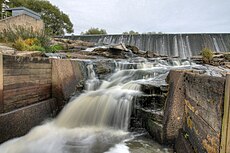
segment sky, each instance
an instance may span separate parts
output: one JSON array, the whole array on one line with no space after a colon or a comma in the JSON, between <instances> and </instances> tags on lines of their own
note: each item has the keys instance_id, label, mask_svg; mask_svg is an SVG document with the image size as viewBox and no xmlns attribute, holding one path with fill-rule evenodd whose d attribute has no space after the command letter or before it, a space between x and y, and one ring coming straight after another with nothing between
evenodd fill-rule
<instances>
[{"instance_id":1,"label":"sky","mask_svg":"<svg viewBox=\"0 0 230 153\"><path fill-rule=\"evenodd\" d=\"M60 8L64 12L68 14L74 26L75 34L79 34L82 32L87 30L92 27L105 29L110 34L118 34L123 32L132 30L137 31L140 33L153 32L176 33L219 33L230 32L230 0L48 0L53 4Z\"/></svg>"}]
</instances>

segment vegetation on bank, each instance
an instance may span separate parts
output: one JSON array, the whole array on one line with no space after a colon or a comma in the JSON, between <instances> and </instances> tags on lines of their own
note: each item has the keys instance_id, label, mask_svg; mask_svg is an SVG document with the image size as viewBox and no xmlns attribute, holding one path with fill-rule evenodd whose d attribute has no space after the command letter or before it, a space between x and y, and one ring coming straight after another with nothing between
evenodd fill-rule
<instances>
[{"instance_id":1,"label":"vegetation on bank","mask_svg":"<svg viewBox=\"0 0 230 153\"><path fill-rule=\"evenodd\" d=\"M63 49L63 46L61 45L52 45L50 36L49 36L43 31L36 32L31 29L26 29L23 27L17 26L19 27L9 28L6 29L2 32L0 32L0 42L8 43L9 44L16 49L20 51L34 51L51 52L55 52Z\"/></svg>"},{"instance_id":2,"label":"vegetation on bank","mask_svg":"<svg viewBox=\"0 0 230 153\"><path fill-rule=\"evenodd\" d=\"M33 28L29 29L24 28L26 27L19 26L7 27L2 31L0 33L0 42L6 43L7 45L12 47L20 51L35 51L50 52L54 52L65 49L62 45L58 44L52 44L51 41L51 37L56 36L64 35L66 33L73 33L73 25L70 20L68 15L67 15L63 12L56 6L52 4L47 0L9 0L11 1L7 1L7 6L12 8L15 7L20 7L22 6L30 9L42 15L41 16L41 17L45 24L45 29L42 31L34 31ZM0 4L5 4L6 4L5 0L0 0ZM0 10L2 9L1 5Z\"/></svg>"},{"instance_id":3,"label":"vegetation on bank","mask_svg":"<svg viewBox=\"0 0 230 153\"><path fill-rule=\"evenodd\" d=\"M213 52L211 49L207 48L203 48L201 52L202 58L205 63L211 63L211 62L213 58L214 53Z\"/></svg>"}]
</instances>

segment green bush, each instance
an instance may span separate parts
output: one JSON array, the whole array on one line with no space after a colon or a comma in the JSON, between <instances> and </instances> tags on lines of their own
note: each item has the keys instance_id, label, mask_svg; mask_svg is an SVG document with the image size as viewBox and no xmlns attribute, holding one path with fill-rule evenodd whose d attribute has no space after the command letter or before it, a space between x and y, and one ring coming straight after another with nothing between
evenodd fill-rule
<instances>
[{"instance_id":1,"label":"green bush","mask_svg":"<svg viewBox=\"0 0 230 153\"><path fill-rule=\"evenodd\" d=\"M45 52L45 48L40 46L34 45L32 46L30 46L29 50L32 51L40 51Z\"/></svg>"},{"instance_id":2,"label":"green bush","mask_svg":"<svg viewBox=\"0 0 230 153\"><path fill-rule=\"evenodd\" d=\"M203 48L205 49L202 49L201 53L203 61L206 63L210 63L212 61L213 57L213 51L212 50L208 48Z\"/></svg>"},{"instance_id":3,"label":"green bush","mask_svg":"<svg viewBox=\"0 0 230 153\"><path fill-rule=\"evenodd\" d=\"M50 46L49 46L45 48L47 52L56 52L64 49L64 47L62 45L58 44Z\"/></svg>"}]
</instances>

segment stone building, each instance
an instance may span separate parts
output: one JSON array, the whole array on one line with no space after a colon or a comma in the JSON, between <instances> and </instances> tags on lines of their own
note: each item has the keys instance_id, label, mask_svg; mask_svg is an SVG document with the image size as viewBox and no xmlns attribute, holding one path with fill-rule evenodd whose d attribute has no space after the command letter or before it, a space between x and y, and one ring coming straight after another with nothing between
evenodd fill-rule
<instances>
[{"instance_id":1,"label":"stone building","mask_svg":"<svg viewBox=\"0 0 230 153\"><path fill-rule=\"evenodd\" d=\"M0 20L0 31L3 31L4 29L13 28L13 29L17 27L22 27L27 29L31 29L34 31L42 31L44 28L44 23L41 18L41 15L31 10L24 7L16 7L18 8L13 8L7 9L5 10L12 14L11 16L4 19Z\"/></svg>"}]
</instances>

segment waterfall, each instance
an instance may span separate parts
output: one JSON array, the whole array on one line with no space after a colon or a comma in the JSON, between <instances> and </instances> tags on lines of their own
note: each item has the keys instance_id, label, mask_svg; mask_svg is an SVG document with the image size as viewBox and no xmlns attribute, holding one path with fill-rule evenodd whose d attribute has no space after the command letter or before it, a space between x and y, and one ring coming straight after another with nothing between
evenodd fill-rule
<instances>
[{"instance_id":1,"label":"waterfall","mask_svg":"<svg viewBox=\"0 0 230 153\"><path fill-rule=\"evenodd\" d=\"M109 75L105 80L99 80L95 71L94 70L94 62L86 62L86 69L88 78L85 92L72 101L68 103L58 116L54 119L34 128L25 136L8 141L0 146L0 152L3 153L104 153L102 152L111 153L121 153L119 152L130 153L129 149L124 142L134 137L133 133L128 132L132 110L134 98L143 94L141 90L141 85L150 83L153 84L159 84L164 83L169 70L174 69L190 69L196 65L191 65L189 61L182 62L178 60L173 61L157 59L153 60L149 60L141 58L137 58L124 61L113 61L115 66L113 74ZM96 83L88 80L98 80L101 82L99 86L89 85ZM164 152L157 150L161 153Z\"/></svg>"},{"instance_id":2,"label":"waterfall","mask_svg":"<svg viewBox=\"0 0 230 153\"><path fill-rule=\"evenodd\" d=\"M94 90L99 86L100 82L96 76L93 65L94 64L90 63L86 66L87 70L87 74L88 78L85 84L85 90L90 91Z\"/></svg>"}]
</instances>

